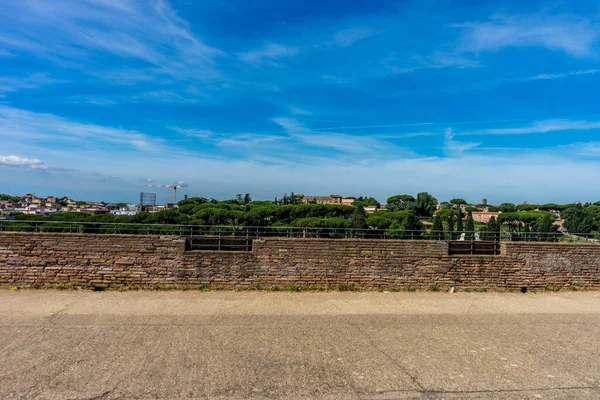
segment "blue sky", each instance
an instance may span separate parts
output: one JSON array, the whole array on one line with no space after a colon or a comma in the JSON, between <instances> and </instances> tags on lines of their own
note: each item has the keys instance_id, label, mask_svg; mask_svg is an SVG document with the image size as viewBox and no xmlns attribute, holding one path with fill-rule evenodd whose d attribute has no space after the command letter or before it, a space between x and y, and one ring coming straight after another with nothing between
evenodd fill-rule
<instances>
[{"instance_id":1,"label":"blue sky","mask_svg":"<svg viewBox=\"0 0 600 400\"><path fill-rule=\"evenodd\" d=\"M255 198L273 198L287 192L314 194L371 195L382 201L392 194L428 191L442 201L459 196L476 203L485 196L493 203L596 201L600 199L600 95L600 10L597 2L475 1L245 1L23 0L3 3L0 24L0 192L66 195L78 198L135 201L147 183L188 183L185 193L224 199L249 191ZM167 189L156 189L162 202L172 198Z\"/></svg>"}]
</instances>

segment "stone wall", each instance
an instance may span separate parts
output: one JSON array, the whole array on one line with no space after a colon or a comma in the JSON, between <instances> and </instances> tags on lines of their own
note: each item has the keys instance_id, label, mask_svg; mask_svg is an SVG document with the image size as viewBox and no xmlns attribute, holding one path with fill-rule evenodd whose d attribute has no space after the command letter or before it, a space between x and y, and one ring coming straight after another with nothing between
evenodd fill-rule
<instances>
[{"instance_id":1,"label":"stone wall","mask_svg":"<svg viewBox=\"0 0 600 400\"><path fill-rule=\"evenodd\" d=\"M186 239L166 236L29 233L5 233L0 233L0 286L37 287L132 287L149 288L160 287L232 289L286 289L292 287L322 289L425 289L454 287L458 289L519 289L523 287L556 289L577 288L600 288L600 245L556 243L502 243L500 256L448 256L448 242L430 241L344 239L295 239L273 238L254 241L252 252L186 251Z\"/></svg>"}]
</instances>

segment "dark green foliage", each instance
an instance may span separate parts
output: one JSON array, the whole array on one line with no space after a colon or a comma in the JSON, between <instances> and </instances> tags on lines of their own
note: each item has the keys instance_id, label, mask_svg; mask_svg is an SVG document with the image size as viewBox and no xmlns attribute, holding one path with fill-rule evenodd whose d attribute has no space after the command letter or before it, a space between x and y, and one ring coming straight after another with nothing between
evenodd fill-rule
<instances>
[{"instance_id":1,"label":"dark green foliage","mask_svg":"<svg viewBox=\"0 0 600 400\"><path fill-rule=\"evenodd\" d=\"M357 207L360 206L380 206L380 204L375 198L371 197L367 197L359 196L353 203L353 205Z\"/></svg>"},{"instance_id":2,"label":"dark green foliage","mask_svg":"<svg viewBox=\"0 0 600 400\"><path fill-rule=\"evenodd\" d=\"M432 234L436 239L441 240L443 239L443 224L440 215L437 215L434 217L432 229Z\"/></svg>"},{"instance_id":3,"label":"dark green foliage","mask_svg":"<svg viewBox=\"0 0 600 400\"><path fill-rule=\"evenodd\" d=\"M378 229L388 229L393 226L404 226L408 213L408 211L399 211L395 212L385 211L381 211L368 215L366 219L366 223L368 227Z\"/></svg>"},{"instance_id":4,"label":"dark green foliage","mask_svg":"<svg viewBox=\"0 0 600 400\"><path fill-rule=\"evenodd\" d=\"M519 212L505 212L501 213L498 217L498 221L502 223L507 223L518 222L529 223L536 222L540 218L546 215L553 215L547 212L531 211L521 211Z\"/></svg>"},{"instance_id":5,"label":"dark green foliage","mask_svg":"<svg viewBox=\"0 0 600 400\"><path fill-rule=\"evenodd\" d=\"M416 214L420 216L432 216L435 210L438 203L437 199L426 192L418 193L415 203L416 208L415 209Z\"/></svg>"},{"instance_id":6,"label":"dark green foliage","mask_svg":"<svg viewBox=\"0 0 600 400\"><path fill-rule=\"evenodd\" d=\"M363 207L361 206L357 206L352 216L351 223L351 227L359 229L364 229L367 227L366 222L366 214Z\"/></svg>"},{"instance_id":7,"label":"dark green foliage","mask_svg":"<svg viewBox=\"0 0 600 400\"><path fill-rule=\"evenodd\" d=\"M538 233L538 240L543 241L550 241L555 237L551 234L557 232L557 227L553 223L553 219L550 213L546 213L545 215L538 220L536 230Z\"/></svg>"},{"instance_id":8,"label":"dark green foliage","mask_svg":"<svg viewBox=\"0 0 600 400\"><path fill-rule=\"evenodd\" d=\"M412 205L415 201L415 198L413 196L406 194L401 194L390 197L386 200L387 202L387 209L391 211L406 210L411 203Z\"/></svg>"},{"instance_id":9,"label":"dark green foliage","mask_svg":"<svg viewBox=\"0 0 600 400\"><path fill-rule=\"evenodd\" d=\"M435 215L440 215L443 221L447 221L449 216L451 215L456 216L461 215L462 217L462 213L460 210L448 208L443 208L445 209L438 210Z\"/></svg>"},{"instance_id":10,"label":"dark green foliage","mask_svg":"<svg viewBox=\"0 0 600 400\"><path fill-rule=\"evenodd\" d=\"M458 234L457 236L459 237L460 235L464 230L462 215L458 215L457 217L456 226L456 230ZM470 215L471 215L470 211L469 214Z\"/></svg>"},{"instance_id":11,"label":"dark green foliage","mask_svg":"<svg viewBox=\"0 0 600 400\"><path fill-rule=\"evenodd\" d=\"M179 201L178 204L179 207L191 204L195 205L200 204L207 203L208 199L201 197L192 197L187 199Z\"/></svg>"},{"instance_id":12,"label":"dark green foliage","mask_svg":"<svg viewBox=\"0 0 600 400\"><path fill-rule=\"evenodd\" d=\"M447 237L449 240L453 240L455 239L454 230L454 221L455 221L453 212L450 214L449 214L446 220L447 224L447 233L448 231Z\"/></svg>"},{"instance_id":13,"label":"dark green foliage","mask_svg":"<svg viewBox=\"0 0 600 400\"><path fill-rule=\"evenodd\" d=\"M470 207L466 207L465 210L467 212L477 212L480 210L477 207L469 206ZM492 211L490 206L490 210L488 211Z\"/></svg>"},{"instance_id":14,"label":"dark green foliage","mask_svg":"<svg viewBox=\"0 0 600 400\"><path fill-rule=\"evenodd\" d=\"M572 205L564 210L560 215L565 219L564 226L569 233L580 233L587 237L592 231L597 230L600 226L600 206L595 203L583 206L579 205Z\"/></svg>"},{"instance_id":15,"label":"dark green foliage","mask_svg":"<svg viewBox=\"0 0 600 400\"><path fill-rule=\"evenodd\" d=\"M275 198L275 203L279 205L294 205L301 204L301 201L299 197L292 192L289 196L286 192L284 195L281 199Z\"/></svg>"},{"instance_id":16,"label":"dark green foliage","mask_svg":"<svg viewBox=\"0 0 600 400\"><path fill-rule=\"evenodd\" d=\"M500 238L500 232L501 226L500 224L493 215L482 231L480 235L482 240L491 240L498 241Z\"/></svg>"},{"instance_id":17,"label":"dark green foliage","mask_svg":"<svg viewBox=\"0 0 600 400\"><path fill-rule=\"evenodd\" d=\"M505 213L518 211L516 209L516 206L512 203L502 203L497 207L499 211Z\"/></svg>"},{"instance_id":18,"label":"dark green foliage","mask_svg":"<svg viewBox=\"0 0 600 400\"><path fill-rule=\"evenodd\" d=\"M464 199L460 198L455 198L450 200L450 203L456 205L466 205L467 203Z\"/></svg>"},{"instance_id":19,"label":"dark green foliage","mask_svg":"<svg viewBox=\"0 0 600 400\"><path fill-rule=\"evenodd\" d=\"M520 204L515 207L516 209L516 211L532 211L539 210L539 207L541 206L534 204Z\"/></svg>"},{"instance_id":20,"label":"dark green foliage","mask_svg":"<svg viewBox=\"0 0 600 400\"><path fill-rule=\"evenodd\" d=\"M574 204L562 204L548 203L546 204L541 205L537 208L541 211L562 211L570 207L574 206Z\"/></svg>"},{"instance_id":21,"label":"dark green foliage","mask_svg":"<svg viewBox=\"0 0 600 400\"><path fill-rule=\"evenodd\" d=\"M591 233L593 229L594 225L594 223L593 218L589 215L587 215L579 225L579 228L577 233L584 234L586 235Z\"/></svg>"},{"instance_id":22,"label":"dark green foliage","mask_svg":"<svg viewBox=\"0 0 600 400\"><path fill-rule=\"evenodd\" d=\"M404 230L409 231L419 231L422 229L422 225L416 213L416 211L414 207L409 207L407 211L408 211L405 221L404 226Z\"/></svg>"},{"instance_id":23,"label":"dark green foliage","mask_svg":"<svg viewBox=\"0 0 600 400\"><path fill-rule=\"evenodd\" d=\"M473 217L471 212L469 212L467 216L466 222L465 225L465 240L473 240L474 238L474 232L475 230Z\"/></svg>"},{"instance_id":24,"label":"dark green foliage","mask_svg":"<svg viewBox=\"0 0 600 400\"><path fill-rule=\"evenodd\" d=\"M9 201L13 202L14 203L18 202L22 199L21 198L20 196L12 196L8 194L0 194L0 200Z\"/></svg>"}]
</instances>

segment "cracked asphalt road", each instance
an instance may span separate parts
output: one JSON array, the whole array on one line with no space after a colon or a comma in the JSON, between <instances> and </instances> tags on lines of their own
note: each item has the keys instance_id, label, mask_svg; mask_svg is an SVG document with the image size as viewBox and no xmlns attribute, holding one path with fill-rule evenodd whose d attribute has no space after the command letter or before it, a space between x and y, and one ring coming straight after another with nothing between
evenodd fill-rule
<instances>
[{"instance_id":1,"label":"cracked asphalt road","mask_svg":"<svg viewBox=\"0 0 600 400\"><path fill-rule=\"evenodd\" d=\"M600 399L600 292L524 294L516 293L395 293L143 292L4 291L0 292L0 398L79 399L248 399L295 398L324 399Z\"/></svg>"}]
</instances>

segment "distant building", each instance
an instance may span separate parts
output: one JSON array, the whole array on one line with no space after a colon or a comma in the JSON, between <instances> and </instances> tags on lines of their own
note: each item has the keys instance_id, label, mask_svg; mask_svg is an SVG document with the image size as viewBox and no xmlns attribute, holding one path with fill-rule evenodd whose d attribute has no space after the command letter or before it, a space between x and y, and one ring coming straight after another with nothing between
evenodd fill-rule
<instances>
[{"instance_id":1,"label":"distant building","mask_svg":"<svg viewBox=\"0 0 600 400\"><path fill-rule=\"evenodd\" d=\"M342 200L344 200L342 196L335 194L328 196L306 196L301 194L296 196L301 200L302 203L307 204L324 204L343 205ZM351 199L352 203L355 199ZM352 205L351 204L344 204L346 205Z\"/></svg>"},{"instance_id":2,"label":"distant building","mask_svg":"<svg viewBox=\"0 0 600 400\"><path fill-rule=\"evenodd\" d=\"M487 205L488 200L485 198L484 199L483 197L482 202L481 204L483 205Z\"/></svg>"},{"instance_id":3,"label":"distant building","mask_svg":"<svg viewBox=\"0 0 600 400\"><path fill-rule=\"evenodd\" d=\"M472 212L473 220L476 222L484 223L488 223L492 216L493 217L497 219L501 212L480 211L481 212Z\"/></svg>"},{"instance_id":4,"label":"distant building","mask_svg":"<svg viewBox=\"0 0 600 400\"><path fill-rule=\"evenodd\" d=\"M137 204L129 204L125 207L123 207L117 210L113 210L112 209L111 214L117 216L132 216L138 214L140 211L140 206Z\"/></svg>"}]
</instances>

